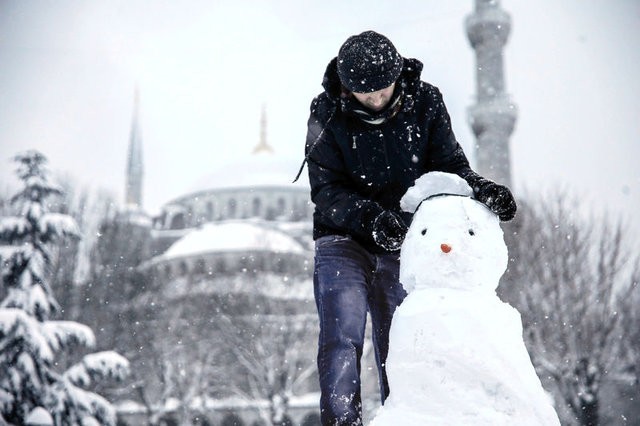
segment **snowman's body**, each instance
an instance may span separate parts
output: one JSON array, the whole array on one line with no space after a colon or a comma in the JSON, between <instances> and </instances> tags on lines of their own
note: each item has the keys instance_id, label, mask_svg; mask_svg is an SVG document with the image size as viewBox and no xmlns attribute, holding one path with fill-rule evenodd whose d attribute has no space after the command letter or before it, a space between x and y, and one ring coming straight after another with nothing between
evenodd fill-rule
<instances>
[{"instance_id":1,"label":"snowman's body","mask_svg":"<svg viewBox=\"0 0 640 426\"><path fill-rule=\"evenodd\" d=\"M520 315L514 308L500 300L494 292L506 267L507 252L497 217L484 206L467 196L444 195L419 203L433 192L444 192L470 196L470 188L456 176L440 173L430 173L419 180L403 199L403 208L408 210L419 206L402 247L400 279L409 294L394 315L390 333L390 348L386 364L391 394L370 426L425 425L560 425L557 416L535 372L523 341Z\"/></svg>"}]
</instances>

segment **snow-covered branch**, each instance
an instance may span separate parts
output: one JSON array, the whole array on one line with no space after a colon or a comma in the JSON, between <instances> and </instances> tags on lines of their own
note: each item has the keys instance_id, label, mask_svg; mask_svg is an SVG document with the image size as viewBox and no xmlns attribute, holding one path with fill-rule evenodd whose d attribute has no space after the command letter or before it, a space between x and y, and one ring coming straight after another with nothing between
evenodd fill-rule
<instances>
[{"instance_id":1,"label":"snow-covered branch","mask_svg":"<svg viewBox=\"0 0 640 426\"><path fill-rule=\"evenodd\" d=\"M38 223L39 230L42 234L50 236L53 238L79 238L80 232L75 220L71 216L64 214L52 213L48 213L43 215Z\"/></svg>"},{"instance_id":2,"label":"snow-covered branch","mask_svg":"<svg viewBox=\"0 0 640 426\"><path fill-rule=\"evenodd\" d=\"M5 217L0 219L0 241L10 244L23 240L28 233L31 232L31 224L24 217L20 216L21 217Z\"/></svg>"},{"instance_id":3,"label":"snow-covered branch","mask_svg":"<svg viewBox=\"0 0 640 426\"><path fill-rule=\"evenodd\" d=\"M54 352L51 347L47 338L42 329L42 324L20 309L12 308L0 309L0 365L11 362L13 358L10 354L17 354L21 345L35 356L40 359L48 363L52 362L54 358Z\"/></svg>"},{"instance_id":4,"label":"snow-covered branch","mask_svg":"<svg viewBox=\"0 0 640 426\"><path fill-rule=\"evenodd\" d=\"M95 346L95 336L93 332L88 326L72 321L48 321L43 324L43 328L51 345L56 351L62 349L75 345L81 345L90 348Z\"/></svg>"},{"instance_id":5,"label":"snow-covered branch","mask_svg":"<svg viewBox=\"0 0 640 426\"><path fill-rule=\"evenodd\" d=\"M72 366L64 373L64 377L71 381L74 385L85 387L89 386L93 381L105 379L122 380L129 375L129 361L114 351L105 351L86 355L81 362Z\"/></svg>"}]
</instances>

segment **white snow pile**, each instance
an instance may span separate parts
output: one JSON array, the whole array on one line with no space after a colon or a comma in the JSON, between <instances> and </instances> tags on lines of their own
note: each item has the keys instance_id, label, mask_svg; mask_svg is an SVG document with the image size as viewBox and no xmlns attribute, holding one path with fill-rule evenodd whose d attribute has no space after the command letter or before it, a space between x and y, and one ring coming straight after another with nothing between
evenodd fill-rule
<instances>
[{"instance_id":1,"label":"white snow pile","mask_svg":"<svg viewBox=\"0 0 640 426\"><path fill-rule=\"evenodd\" d=\"M483 205L468 197L472 189L458 176L439 173L430 173L417 180L402 201L403 207L409 211L418 208L401 250L400 278L409 295L395 313L390 331L390 347L386 365L391 394L369 426L400 425L457 425L490 426L507 425L532 426L560 424L551 402L535 372L523 341L520 315L515 309L498 298L495 290L507 264L507 252L498 218ZM432 197L440 193L455 194Z\"/></svg>"},{"instance_id":2,"label":"white snow pile","mask_svg":"<svg viewBox=\"0 0 640 426\"><path fill-rule=\"evenodd\" d=\"M25 420L25 424L29 425L40 426L51 426L55 424L50 414L42 407L35 407L29 414Z\"/></svg>"}]
</instances>

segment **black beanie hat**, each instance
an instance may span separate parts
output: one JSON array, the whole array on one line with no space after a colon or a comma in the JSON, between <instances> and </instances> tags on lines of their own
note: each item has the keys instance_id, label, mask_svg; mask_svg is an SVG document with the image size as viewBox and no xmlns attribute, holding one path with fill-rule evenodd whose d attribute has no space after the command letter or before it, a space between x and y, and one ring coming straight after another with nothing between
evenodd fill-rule
<instances>
[{"instance_id":1,"label":"black beanie hat","mask_svg":"<svg viewBox=\"0 0 640 426\"><path fill-rule=\"evenodd\" d=\"M361 93L373 92L390 86L400 75L403 65L403 59L389 39L382 35L373 31L368 31L349 37L340 48L337 60L338 75L343 85L352 92Z\"/></svg>"}]
</instances>

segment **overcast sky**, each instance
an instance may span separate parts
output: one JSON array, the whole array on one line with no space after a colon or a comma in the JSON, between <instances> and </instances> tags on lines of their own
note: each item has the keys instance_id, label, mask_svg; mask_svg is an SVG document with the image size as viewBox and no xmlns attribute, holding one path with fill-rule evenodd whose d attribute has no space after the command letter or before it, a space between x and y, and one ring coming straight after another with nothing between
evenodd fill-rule
<instances>
[{"instance_id":1,"label":"overcast sky","mask_svg":"<svg viewBox=\"0 0 640 426\"><path fill-rule=\"evenodd\" d=\"M267 104L269 142L280 155L291 157L292 178L302 157L309 103L319 91L325 66L348 36L371 28L387 35L403 55L424 61L423 79L441 88L451 114L456 135L473 162L473 136L468 128L466 108L473 103L475 90L474 55L465 36L464 19L473 9L473 1L397 0L384 2L327 0L321 2L281 1L150 1L70 1L0 0L0 181L5 188L11 181L11 156L22 149L37 148L49 157L51 169L69 174L84 185L111 190L121 200L124 196L124 171L136 83L140 89L145 168L144 205L152 213L174 197L185 194L202 177L250 152L258 141L261 105ZM505 51L506 87L520 111L512 141L512 170L515 192L535 194L560 186L585 198L588 206L631 217L640 207L640 78L640 1L634 0L501 1L514 23Z\"/></svg>"}]
</instances>

